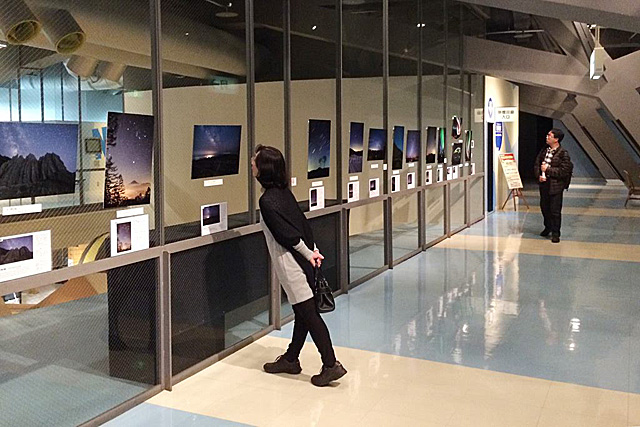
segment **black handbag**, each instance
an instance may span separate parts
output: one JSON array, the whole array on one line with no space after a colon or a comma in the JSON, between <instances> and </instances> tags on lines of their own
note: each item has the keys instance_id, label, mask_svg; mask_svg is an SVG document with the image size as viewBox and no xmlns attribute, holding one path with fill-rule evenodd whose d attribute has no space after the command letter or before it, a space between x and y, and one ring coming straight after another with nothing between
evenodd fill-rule
<instances>
[{"instance_id":1,"label":"black handbag","mask_svg":"<svg viewBox=\"0 0 640 427\"><path fill-rule=\"evenodd\" d=\"M335 310L335 303L332 291L326 279L322 273L320 267L314 268L314 288L313 290L316 306L318 313L327 313Z\"/></svg>"}]
</instances>

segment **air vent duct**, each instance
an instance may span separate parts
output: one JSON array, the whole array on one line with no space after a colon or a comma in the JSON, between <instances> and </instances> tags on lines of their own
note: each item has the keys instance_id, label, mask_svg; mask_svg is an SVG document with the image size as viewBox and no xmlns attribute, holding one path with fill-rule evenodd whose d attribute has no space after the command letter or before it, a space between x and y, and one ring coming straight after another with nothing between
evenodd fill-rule
<instances>
[{"instance_id":1,"label":"air vent duct","mask_svg":"<svg viewBox=\"0 0 640 427\"><path fill-rule=\"evenodd\" d=\"M25 3L21 0L3 0L0 9L0 28L5 36L9 44L20 45L28 42L38 36L41 30L41 24L33 13Z\"/></svg>"},{"instance_id":2,"label":"air vent duct","mask_svg":"<svg viewBox=\"0 0 640 427\"><path fill-rule=\"evenodd\" d=\"M45 34L49 40L55 47L56 51L61 54L71 54L77 51L85 42L86 36L83 30L71 14L65 10L44 10L40 15Z\"/></svg>"}]
</instances>

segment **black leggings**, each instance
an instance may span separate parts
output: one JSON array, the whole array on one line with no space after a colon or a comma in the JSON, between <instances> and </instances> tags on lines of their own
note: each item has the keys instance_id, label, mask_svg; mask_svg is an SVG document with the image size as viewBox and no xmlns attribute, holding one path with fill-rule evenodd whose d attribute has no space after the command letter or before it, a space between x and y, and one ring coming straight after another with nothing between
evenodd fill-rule
<instances>
[{"instance_id":1,"label":"black leggings","mask_svg":"<svg viewBox=\"0 0 640 427\"><path fill-rule=\"evenodd\" d=\"M292 340L284 356L285 360L292 361L297 360L306 340L307 333L310 333L313 340L320 354L324 367L331 367L335 365L336 359L327 326L317 311L314 299L312 298L303 302L292 305L295 316Z\"/></svg>"}]
</instances>

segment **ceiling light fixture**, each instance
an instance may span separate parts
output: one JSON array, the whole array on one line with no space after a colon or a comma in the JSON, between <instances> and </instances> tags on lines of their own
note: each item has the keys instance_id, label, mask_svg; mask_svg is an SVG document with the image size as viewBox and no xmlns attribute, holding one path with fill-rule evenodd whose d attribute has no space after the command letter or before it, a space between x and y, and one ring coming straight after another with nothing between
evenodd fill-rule
<instances>
[{"instance_id":1,"label":"ceiling light fixture","mask_svg":"<svg viewBox=\"0 0 640 427\"><path fill-rule=\"evenodd\" d=\"M312 31L315 31L317 28L317 26L315 25L313 26L312 27Z\"/></svg>"},{"instance_id":2,"label":"ceiling light fixture","mask_svg":"<svg viewBox=\"0 0 640 427\"><path fill-rule=\"evenodd\" d=\"M225 9L224 11L220 11L215 13L215 16L219 18L234 18L239 16L238 12L230 11L229 8L233 6L233 2L230 2L225 5L219 3L213 0L204 0L207 2L214 5Z\"/></svg>"}]
</instances>

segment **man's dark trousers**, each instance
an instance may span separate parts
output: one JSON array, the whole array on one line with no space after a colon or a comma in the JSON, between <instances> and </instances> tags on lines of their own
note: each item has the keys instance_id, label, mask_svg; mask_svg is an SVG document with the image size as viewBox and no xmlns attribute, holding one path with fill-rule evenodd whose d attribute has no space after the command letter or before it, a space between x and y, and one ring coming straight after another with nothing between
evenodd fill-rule
<instances>
[{"instance_id":1,"label":"man's dark trousers","mask_svg":"<svg viewBox=\"0 0 640 427\"><path fill-rule=\"evenodd\" d=\"M563 201L563 190L557 194L550 194L550 182L540 183L540 205L544 220L545 229L550 230L552 235L556 236L560 236L561 220L561 213Z\"/></svg>"}]
</instances>

